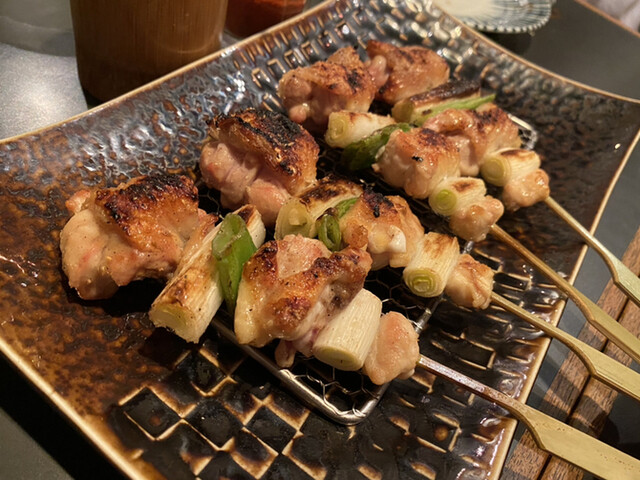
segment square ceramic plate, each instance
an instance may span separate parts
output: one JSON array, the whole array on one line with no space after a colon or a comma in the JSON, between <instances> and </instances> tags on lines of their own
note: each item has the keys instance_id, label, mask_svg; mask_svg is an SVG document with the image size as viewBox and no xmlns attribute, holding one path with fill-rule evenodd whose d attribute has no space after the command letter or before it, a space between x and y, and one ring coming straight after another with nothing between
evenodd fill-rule
<instances>
[{"instance_id":1,"label":"square ceramic plate","mask_svg":"<svg viewBox=\"0 0 640 480\"><path fill-rule=\"evenodd\" d=\"M199 345L189 345L151 326L145 314L159 286L145 282L124 288L109 301L85 302L68 288L60 267L59 232L69 217L63 205L72 192L87 186L110 186L140 174L166 170L197 175L195 168L209 119L218 112L259 105L279 109L274 87L285 70L322 59L344 45L363 45L370 37L402 44L421 44L437 50L460 76L481 78L485 88L496 92L499 105L532 124L539 134L537 147L551 176L554 197L587 226L597 218L613 183L633 147L640 124L640 104L584 88L519 60L425 3L410 2L340 0L323 4L301 17L205 59L123 97L63 123L0 143L0 262L0 350L124 473L134 478L408 478L497 478L516 425L499 409L439 379L423 374L392 383L368 417L356 425L344 426L307 407L262 366L210 327ZM530 390L549 342L540 333L496 308L474 313L444 302L439 305L421 337L422 353L523 401ZM557 269L573 279L583 252L581 241L540 205L504 217L499 224ZM563 304L556 291L504 246L487 240L474 248L474 255L497 270L498 292L556 323ZM400 309L416 321L428 306L404 291L398 272L388 271L374 281L378 293L388 295L387 308ZM336 383L325 385L327 395L352 399L351 394ZM441 229L438 218L418 209L425 225ZM203 191L203 204L217 209L215 194ZM323 169L333 169L331 151L322 158Z\"/></svg>"}]
</instances>

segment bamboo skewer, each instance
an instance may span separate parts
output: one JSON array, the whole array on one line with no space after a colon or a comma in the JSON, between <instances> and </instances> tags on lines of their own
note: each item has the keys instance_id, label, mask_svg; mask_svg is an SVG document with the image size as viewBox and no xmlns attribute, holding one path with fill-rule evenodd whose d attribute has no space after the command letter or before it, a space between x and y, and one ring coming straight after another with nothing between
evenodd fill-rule
<instances>
[{"instance_id":1,"label":"bamboo skewer","mask_svg":"<svg viewBox=\"0 0 640 480\"><path fill-rule=\"evenodd\" d=\"M557 202L549 194L547 185L547 190L538 190L534 187L529 193L533 196L526 201L542 201L563 221L583 238L587 244L597 252L605 262L610 271L615 284L624 291L627 296L640 306L640 278L635 275L579 222ZM481 160L481 173L486 182L506 189L507 185L513 181L517 182L518 178L523 178L538 171L541 164L539 155L534 150L529 149L502 149L488 154ZM544 174L538 178L546 183Z\"/></svg>"},{"instance_id":2,"label":"bamboo skewer","mask_svg":"<svg viewBox=\"0 0 640 480\"><path fill-rule=\"evenodd\" d=\"M611 273L614 283L635 303L640 307L640 277L635 275L612 253L568 212L552 198L548 197L545 201L546 205L550 208L575 231L585 240L585 242L597 252L605 262Z\"/></svg>"},{"instance_id":3,"label":"bamboo skewer","mask_svg":"<svg viewBox=\"0 0 640 480\"><path fill-rule=\"evenodd\" d=\"M514 239L495 223L489 231L504 243L512 248L544 274L573 300L585 316L587 320L637 362L640 363L640 340L631 334L584 295L536 256ZM632 274L626 267L569 214L552 199L548 196L545 201L555 212L573 228L584 236L587 240L603 257L612 271L616 283L627 293L632 300L640 305L640 279ZM384 142L380 148L384 148Z\"/></svg>"},{"instance_id":4,"label":"bamboo skewer","mask_svg":"<svg viewBox=\"0 0 640 480\"><path fill-rule=\"evenodd\" d=\"M607 314L600 308L539 258L527 249L495 223L490 231L494 236L512 248L537 269L545 275L563 291L578 307L583 313L588 321L603 334L636 361L640 363L640 340Z\"/></svg>"},{"instance_id":5,"label":"bamboo skewer","mask_svg":"<svg viewBox=\"0 0 640 480\"><path fill-rule=\"evenodd\" d=\"M424 356L421 356L417 365L432 373L447 379L487 400L492 402L505 409L511 414L526 425L540 448L589 472L602 478L613 480L636 479L640 473L640 461L586 434L502 393L459 373L454 370Z\"/></svg>"},{"instance_id":6,"label":"bamboo skewer","mask_svg":"<svg viewBox=\"0 0 640 480\"><path fill-rule=\"evenodd\" d=\"M530 313L496 293L492 292L491 297L492 303L516 315L552 337L562 342L579 357L592 377L618 391L626 394L640 402L640 374L632 370L596 349L590 346L551 324Z\"/></svg>"}]
</instances>

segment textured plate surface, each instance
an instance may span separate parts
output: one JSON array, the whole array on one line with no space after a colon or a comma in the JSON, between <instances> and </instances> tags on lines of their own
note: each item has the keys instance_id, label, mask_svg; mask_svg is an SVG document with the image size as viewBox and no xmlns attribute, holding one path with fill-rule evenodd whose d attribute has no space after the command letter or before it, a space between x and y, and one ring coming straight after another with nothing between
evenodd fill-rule
<instances>
[{"instance_id":1,"label":"textured plate surface","mask_svg":"<svg viewBox=\"0 0 640 480\"><path fill-rule=\"evenodd\" d=\"M362 44L369 38L429 46L445 57L460 76L481 78L485 88L496 91L499 105L533 125L540 135L537 146L550 174L555 198L587 226L592 223L620 166L625 162L640 126L640 104L588 90L524 64L450 18L419 2L340 1L321 6L306 16L250 42L243 43L78 118L0 144L0 307L0 348L5 355L65 413L107 456L131 477L160 478L398 478L497 478L516 424L499 409L439 379L419 373L407 381L393 382L372 414L357 426L340 426L301 404L257 363L210 328L199 345L187 345L167 332L153 329L145 314L159 286L147 282L124 288L110 301L83 302L67 287L60 267L59 232L68 218L63 202L79 187L112 185L136 175L162 170L193 173L209 119L218 112L256 104L279 108L274 86L285 70L321 59L343 45ZM422 352L514 397L526 399L549 341L527 325L496 309L471 313L445 302L438 307L421 339ZM505 217L500 224L558 270L571 276L580 257L581 240L541 205ZM473 254L499 271L497 292L557 322L559 295L507 248L490 241L478 245ZM389 271L373 281L373 289L390 297L385 308L401 309L415 320L424 307L401 286L398 272ZM426 225L443 227L431 214L418 210ZM203 191L203 204L216 209L216 195ZM322 167L329 170L330 154L326 155Z\"/></svg>"},{"instance_id":2,"label":"textured plate surface","mask_svg":"<svg viewBox=\"0 0 640 480\"><path fill-rule=\"evenodd\" d=\"M476 0L472 1L466 0L434 0L434 2L448 13L456 17L469 26L485 32L506 33L522 33L535 31L543 26L549 20L551 12L551 0Z\"/></svg>"}]
</instances>

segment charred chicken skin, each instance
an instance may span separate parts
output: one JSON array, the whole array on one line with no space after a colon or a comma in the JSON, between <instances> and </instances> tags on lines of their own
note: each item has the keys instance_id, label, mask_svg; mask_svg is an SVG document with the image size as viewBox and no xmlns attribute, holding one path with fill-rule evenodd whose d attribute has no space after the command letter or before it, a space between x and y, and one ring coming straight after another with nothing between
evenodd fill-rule
<instances>
[{"instance_id":1,"label":"charred chicken skin","mask_svg":"<svg viewBox=\"0 0 640 480\"><path fill-rule=\"evenodd\" d=\"M350 302L363 285L371 266L371 257L365 251L350 247L332 254L320 241L296 235L290 235L281 240L266 242L244 266L235 314L235 332L239 343L263 346L275 338L294 342L299 341L309 344L313 338L326 324L334 314Z\"/></svg>"},{"instance_id":2,"label":"charred chicken skin","mask_svg":"<svg viewBox=\"0 0 640 480\"><path fill-rule=\"evenodd\" d=\"M438 184L445 178L459 175L459 153L454 143L450 141L444 136L426 128L418 128L405 132L398 130L392 133L378 161L372 168L384 178L386 182L395 187L401 188L411 197L421 199L427 198Z\"/></svg>"},{"instance_id":3,"label":"charred chicken skin","mask_svg":"<svg viewBox=\"0 0 640 480\"><path fill-rule=\"evenodd\" d=\"M387 265L394 267L403 267L407 265L419 240L424 234L424 230L418 218L414 215L406 201L400 196L384 196L367 188L340 221L340 226L344 243L351 246L365 249L371 254L373 262L372 269L376 270Z\"/></svg>"},{"instance_id":4,"label":"charred chicken skin","mask_svg":"<svg viewBox=\"0 0 640 480\"><path fill-rule=\"evenodd\" d=\"M378 90L376 94L376 98L392 105L413 95L422 93L445 83L449 80L450 69L446 61L435 52L424 47L414 46L397 47L388 43L372 40L367 43L367 53L371 59L368 65L370 73L373 77Z\"/></svg>"},{"instance_id":5,"label":"charred chicken skin","mask_svg":"<svg viewBox=\"0 0 640 480\"><path fill-rule=\"evenodd\" d=\"M511 120L506 112L493 104L486 104L475 110L449 109L428 120L422 125L444 135L458 147L460 154L460 168L462 176L477 176L485 156L490 153L505 148L516 148L522 145L517 125Z\"/></svg>"},{"instance_id":6,"label":"charred chicken skin","mask_svg":"<svg viewBox=\"0 0 640 480\"><path fill-rule=\"evenodd\" d=\"M247 203L256 205L266 225L273 225L279 210L289 197L302 191L315 182L319 148L312 136L303 128L283 115L266 110L249 109L232 115L220 115L213 120L209 132L212 140L204 146L200 160L200 168L206 185L221 191L221 200L224 207L234 209Z\"/></svg>"},{"instance_id":7,"label":"charred chicken skin","mask_svg":"<svg viewBox=\"0 0 640 480\"><path fill-rule=\"evenodd\" d=\"M327 124L329 114L334 111L345 110L356 112L367 112L374 99L376 88L369 72L360 58L355 48L351 47L346 47L337 51L325 61L317 62L309 66L297 68L286 73L279 82L278 93L289 116L293 121L301 124L312 131L323 131Z\"/></svg>"},{"instance_id":8,"label":"charred chicken skin","mask_svg":"<svg viewBox=\"0 0 640 480\"><path fill-rule=\"evenodd\" d=\"M167 279L176 268L186 242L198 224L198 192L192 181L185 176L158 175L138 177L118 187L79 191L66 204L73 215L61 232L60 246L62 254L62 267L69 280L70 286L76 290L81 298L90 300L107 298L113 295L119 287L143 278Z\"/></svg>"}]
</instances>

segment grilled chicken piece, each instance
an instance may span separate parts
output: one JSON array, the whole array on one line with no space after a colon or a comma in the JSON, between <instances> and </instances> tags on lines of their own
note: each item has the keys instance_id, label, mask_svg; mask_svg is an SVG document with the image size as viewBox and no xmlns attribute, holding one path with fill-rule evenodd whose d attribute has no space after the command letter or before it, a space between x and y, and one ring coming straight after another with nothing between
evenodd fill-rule
<instances>
[{"instance_id":1,"label":"grilled chicken piece","mask_svg":"<svg viewBox=\"0 0 640 480\"><path fill-rule=\"evenodd\" d=\"M372 167L377 173L381 174L386 182L395 187L401 188L411 197L421 199L427 198L438 184L445 178L459 175L459 153L454 143L450 141L444 136L424 127L404 132L398 129L392 133L384 149L377 162Z\"/></svg>"},{"instance_id":2,"label":"grilled chicken piece","mask_svg":"<svg viewBox=\"0 0 640 480\"><path fill-rule=\"evenodd\" d=\"M489 267L479 262L468 254L464 254L460 256L457 264L447 282L445 288L445 292L457 305L477 309L484 309L488 307L491 301L491 296L493 285L494 271Z\"/></svg>"},{"instance_id":3,"label":"grilled chicken piece","mask_svg":"<svg viewBox=\"0 0 640 480\"><path fill-rule=\"evenodd\" d=\"M410 321L400 313L390 312L381 317L376 337L365 361L363 371L376 385L382 385L396 378L407 378L411 376L420 357L418 341L418 335Z\"/></svg>"},{"instance_id":4,"label":"grilled chicken piece","mask_svg":"<svg viewBox=\"0 0 640 480\"><path fill-rule=\"evenodd\" d=\"M256 205L266 226L273 225L280 207L292 196L302 191L315 182L317 161L319 149L312 136L304 129L283 115L265 110L248 109L237 114L216 116L210 128L211 141L204 146L200 160L200 169L207 186L220 190L223 207L234 209L246 203Z\"/></svg>"},{"instance_id":5,"label":"grilled chicken piece","mask_svg":"<svg viewBox=\"0 0 640 480\"><path fill-rule=\"evenodd\" d=\"M462 176L477 176L485 156L490 153L505 148L517 148L521 146L521 142L517 125L511 120L506 112L494 104L488 103L475 110L449 109L427 120L422 126L445 135L457 146L460 152L460 168Z\"/></svg>"},{"instance_id":6,"label":"grilled chicken piece","mask_svg":"<svg viewBox=\"0 0 640 480\"><path fill-rule=\"evenodd\" d=\"M479 242L483 240L491 228L498 220L504 212L504 208L503 203L491 196L487 195L482 200L456 212L449 218L449 226L454 234L466 240Z\"/></svg>"},{"instance_id":7,"label":"grilled chicken piece","mask_svg":"<svg viewBox=\"0 0 640 480\"><path fill-rule=\"evenodd\" d=\"M346 47L337 51L325 61L317 62L309 66L297 68L284 74L278 85L278 93L289 116L292 120L303 125L311 131L325 131L329 114L334 111L345 110L356 112L367 112L374 98L376 88L368 71L354 47Z\"/></svg>"},{"instance_id":8,"label":"grilled chicken piece","mask_svg":"<svg viewBox=\"0 0 640 480\"><path fill-rule=\"evenodd\" d=\"M98 189L93 191L83 190L75 194L66 204L73 215L61 232L60 245L62 256L62 267L69 280L70 286L76 289L80 297L88 300L109 298L119 287L143 278L167 279L176 268L186 242L198 224L198 192L192 181L185 176L158 175L138 177L115 188Z\"/></svg>"},{"instance_id":9,"label":"grilled chicken piece","mask_svg":"<svg viewBox=\"0 0 640 480\"><path fill-rule=\"evenodd\" d=\"M365 278L371 267L371 257L365 251L349 247L337 253L331 253L320 241L296 235L288 235L283 240L266 242L245 265L239 288L234 324L236 336L240 343L261 347L274 339L281 339L311 346L313 339L335 313L348 304L363 286Z\"/></svg>"},{"instance_id":10,"label":"grilled chicken piece","mask_svg":"<svg viewBox=\"0 0 640 480\"><path fill-rule=\"evenodd\" d=\"M410 96L427 91L448 81L450 70L446 61L435 52L424 47L414 46L397 47L388 43L372 40L367 43L366 49L371 60L368 66L378 88L376 98L389 104L393 104Z\"/></svg>"},{"instance_id":11,"label":"grilled chicken piece","mask_svg":"<svg viewBox=\"0 0 640 480\"><path fill-rule=\"evenodd\" d=\"M505 185L502 194L502 201L506 209L512 211L516 210L521 207L525 207L530 206L549 197L550 193L549 180L547 173L543 169L538 169L510 181Z\"/></svg>"},{"instance_id":12,"label":"grilled chicken piece","mask_svg":"<svg viewBox=\"0 0 640 480\"><path fill-rule=\"evenodd\" d=\"M415 248L424 234L424 230L418 218L414 215L406 201L400 196L385 196L367 189L350 209L340 220L340 227L344 243L353 247L366 249L373 258L372 270L376 270L387 265L394 267L405 267L413 255Z\"/></svg>"}]
</instances>

